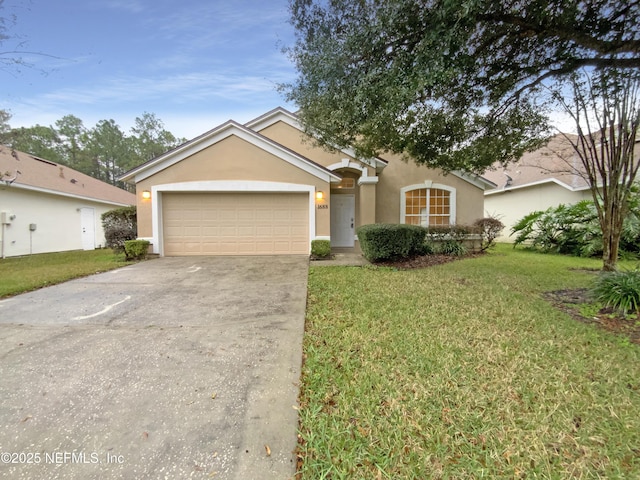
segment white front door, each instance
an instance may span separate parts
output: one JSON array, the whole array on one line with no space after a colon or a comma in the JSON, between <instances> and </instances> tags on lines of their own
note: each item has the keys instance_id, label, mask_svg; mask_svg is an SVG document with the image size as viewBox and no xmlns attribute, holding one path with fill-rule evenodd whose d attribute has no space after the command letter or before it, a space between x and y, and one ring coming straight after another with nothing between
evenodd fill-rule
<instances>
[{"instance_id":1,"label":"white front door","mask_svg":"<svg viewBox=\"0 0 640 480\"><path fill-rule=\"evenodd\" d=\"M95 214L93 208L83 207L85 208L81 208L81 236L82 246L83 250L95 250Z\"/></svg>"},{"instance_id":2,"label":"white front door","mask_svg":"<svg viewBox=\"0 0 640 480\"><path fill-rule=\"evenodd\" d=\"M331 196L331 212L330 216L331 222L331 247L354 247L355 225L355 195L343 194L335 194Z\"/></svg>"}]
</instances>

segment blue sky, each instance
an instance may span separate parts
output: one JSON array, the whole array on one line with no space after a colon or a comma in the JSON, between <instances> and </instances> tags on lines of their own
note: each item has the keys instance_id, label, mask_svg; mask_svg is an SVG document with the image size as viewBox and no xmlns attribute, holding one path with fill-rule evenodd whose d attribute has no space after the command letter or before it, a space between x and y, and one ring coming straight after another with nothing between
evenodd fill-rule
<instances>
[{"instance_id":1,"label":"blue sky","mask_svg":"<svg viewBox=\"0 0 640 480\"><path fill-rule=\"evenodd\" d=\"M36 0L5 0L0 16L16 15L16 23L8 29L11 39L3 43L1 50L16 48L18 42L23 42L19 49L40 54L23 54L22 59L32 64L31 68L0 70L0 108L11 111L11 127L50 125L69 113L82 119L86 127L93 127L98 120L114 119L126 133L143 112L153 113L164 122L165 128L180 137L192 138L229 119L245 122L277 106L293 109L276 90L277 83L292 81L295 77L295 70L280 48L293 43L293 28L288 22L287 0Z\"/></svg>"}]
</instances>

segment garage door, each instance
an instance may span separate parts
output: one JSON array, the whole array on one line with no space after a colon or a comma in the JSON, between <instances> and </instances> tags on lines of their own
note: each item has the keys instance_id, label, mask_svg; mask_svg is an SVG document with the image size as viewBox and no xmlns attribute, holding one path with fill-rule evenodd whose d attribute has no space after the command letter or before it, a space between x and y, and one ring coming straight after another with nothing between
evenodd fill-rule
<instances>
[{"instance_id":1,"label":"garage door","mask_svg":"<svg viewBox=\"0 0 640 480\"><path fill-rule=\"evenodd\" d=\"M309 194L289 193L164 193L162 201L164 254L168 256L199 255L262 255L285 254L309 254Z\"/></svg>"}]
</instances>

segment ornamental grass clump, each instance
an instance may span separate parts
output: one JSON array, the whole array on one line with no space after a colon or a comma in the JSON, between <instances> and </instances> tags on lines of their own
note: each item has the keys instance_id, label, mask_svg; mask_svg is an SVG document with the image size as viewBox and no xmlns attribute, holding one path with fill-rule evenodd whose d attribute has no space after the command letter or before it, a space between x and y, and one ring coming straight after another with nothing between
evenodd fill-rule
<instances>
[{"instance_id":1,"label":"ornamental grass clump","mask_svg":"<svg viewBox=\"0 0 640 480\"><path fill-rule=\"evenodd\" d=\"M594 299L602 304L606 307L611 307L622 312L623 314L636 313L640 305L640 270L635 270L608 272L601 273L596 280L591 292Z\"/></svg>"}]
</instances>

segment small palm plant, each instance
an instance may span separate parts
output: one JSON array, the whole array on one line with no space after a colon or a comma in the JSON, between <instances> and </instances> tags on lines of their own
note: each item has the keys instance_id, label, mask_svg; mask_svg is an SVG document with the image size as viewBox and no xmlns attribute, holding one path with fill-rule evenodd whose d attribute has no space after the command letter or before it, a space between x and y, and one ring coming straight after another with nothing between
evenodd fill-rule
<instances>
[{"instance_id":1,"label":"small palm plant","mask_svg":"<svg viewBox=\"0 0 640 480\"><path fill-rule=\"evenodd\" d=\"M601 273L596 280L591 291L593 298L607 307L615 308L625 314L637 312L640 306L640 270L636 269L634 270L610 272Z\"/></svg>"}]
</instances>

